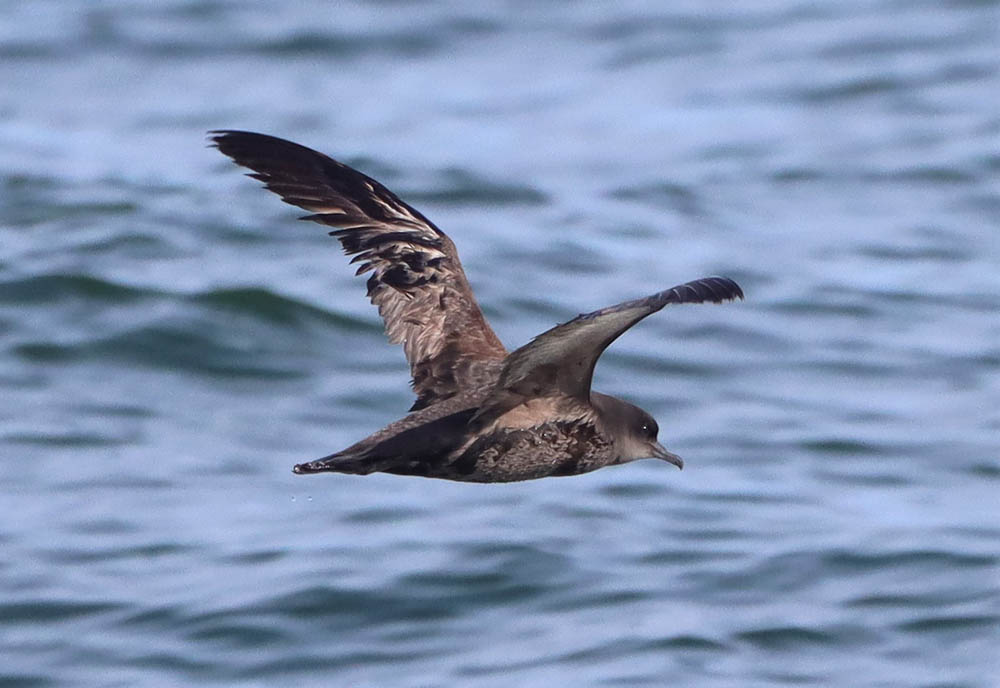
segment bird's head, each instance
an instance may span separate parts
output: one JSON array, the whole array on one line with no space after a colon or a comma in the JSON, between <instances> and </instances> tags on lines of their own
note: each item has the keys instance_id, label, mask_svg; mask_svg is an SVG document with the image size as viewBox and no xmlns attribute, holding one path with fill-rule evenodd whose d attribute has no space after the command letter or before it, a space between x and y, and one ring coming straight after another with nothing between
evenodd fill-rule
<instances>
[{"instance_id":1,"label":"bird's head","mask_svg":"<svg viewBox=\"0 0 1000 688\"><path fill-rule=\"evenodd\" d=\"M683 469L683 460L663 447L658 441L658 424L652 416L639 407L614 397L594 392L591 398L593 405L598 412L606 429L613 436L620 463L646 458L659 458Z\"/></svg>"}]
</instances>

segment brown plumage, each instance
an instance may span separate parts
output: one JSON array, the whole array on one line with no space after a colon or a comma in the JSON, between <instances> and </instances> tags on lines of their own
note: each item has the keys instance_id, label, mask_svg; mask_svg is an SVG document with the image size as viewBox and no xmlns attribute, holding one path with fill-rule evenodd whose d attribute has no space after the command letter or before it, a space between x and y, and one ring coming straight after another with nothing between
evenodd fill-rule
<instances>
[{"instance_id":1,"label":"brown plumage","mask_svg":"<svg viewBox=\"0 0 1000 688\"><path fill-rule=\"evenodd\" d=\"M357 274L371 273L367 283L368 296L380 311L390 342L401 343L410 366L416 400L409 414L348 448L324 458L295 466L297 474L327 471L360 474L383 472L477 482L503 482L580 473L641 458L658 457L682 467L682 460L657 443L657 424L647 412L629 403L591 390L594 366L605 348L632 325L669 304L719 302L744 297L739 285L725 277L709 277L689 282L644 298L597 310L554 327L509 355L484 318L469 285L452 241L426 218L374 180L318 152L283 139L247 132L224 130L209 133L216 147L287 202L311 212L303 218L337 228L330 232L359 266Z\"/></svg>"},{"instance_id":2,"label":"brown plumage","mask_svg":"<svg viewBox=\"0 0 1000 688\"><path fill-rule=\"evenodd\" d=\"M361 263L355 274L371 273L367 283L368 296L383 318L390 342L401 344L409 362L416 399L412 411L454 396L463 388L489 376L479 371L501 363L507 352L486 321L469 286L453 242L421 214L376 181L320 153L277 137L233 131L212 132L216 147L239 164L255 171L248 175L259 180L286 202L314 213L302 218L337 228L329 233L338 239L353 263Z\"/></svg>"}]
</instances>

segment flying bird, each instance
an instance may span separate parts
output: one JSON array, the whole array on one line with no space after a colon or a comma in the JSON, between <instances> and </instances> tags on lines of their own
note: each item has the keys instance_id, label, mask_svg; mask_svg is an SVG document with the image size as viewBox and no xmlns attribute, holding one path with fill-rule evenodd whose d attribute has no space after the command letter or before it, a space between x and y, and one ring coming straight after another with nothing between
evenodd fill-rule
<instances>
[{"instance_id":1,"label":"flying bird","mask_svg":"<svg viewBox=\"0 0 1000 688\"><path fill-rule=\"evenodd\" d=\"M369 273L366 293L383 318L389 340L402 345L409 365L416 399L407 415L344 450L294 467L294 473L338 472L352 474L390 473L472 482L508 482L583 473L644 458L659 458L682 468L683 460L658 443L658 425L650 414L629 402L591 390L593 371L600 354L627 329L670 304L720 302L744 297L736 282L724 277L704 277L648 296L584 314L549 330L509 353L486 321L471 289L452 240L423 215L373 179L317 151L280 138L245 131L219 130L208 133L214 145L283 200L311 213L301 218L329 226L360 275Z\"/></svg>"}]
</instances>

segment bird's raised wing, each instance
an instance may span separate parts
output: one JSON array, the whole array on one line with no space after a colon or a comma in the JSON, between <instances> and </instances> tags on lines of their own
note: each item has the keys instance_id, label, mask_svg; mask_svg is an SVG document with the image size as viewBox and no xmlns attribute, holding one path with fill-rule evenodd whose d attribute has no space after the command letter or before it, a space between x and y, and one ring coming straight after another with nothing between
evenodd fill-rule
<instances>
[{"instance_id":1,"label":"bird's raised wing","mask_svg":"<svg viewBox=\"0 0 1000 688\"><path fill-rule=\"evenodd\" d=\"M286 202L314 213L301 218L338 228L331 232L359 265L356 274L372 273L367 282L367 294L382 316L389 340L402 345L410 367L417 400L412 409L419 409L455 395L480 361L501 361L507 352L483 316L467 280L453 242L421 214L375 180L315 150L275 137L242 131L224 130L210 132L210 138L220 151L254 173L247 175L259 180Z\"/></svg>"},{"instance_id":2,"label":"bird's raised wing","mask_svg":"<svg viewBox=\"0 0 1000 688\"><path fill-rule=\"evenodd\" d=\"M507 357L495 390L484 406L483 415L491 415L509 409L527 398L563 395L589 404L593 372L599 356L613 341L637 322L670 304L711 302L716 303L743 297L742 289L732 280L724 277L707 277L676 286L648 297L623 303L578 316L539 335Z\"/></svg>"}]
</instances>

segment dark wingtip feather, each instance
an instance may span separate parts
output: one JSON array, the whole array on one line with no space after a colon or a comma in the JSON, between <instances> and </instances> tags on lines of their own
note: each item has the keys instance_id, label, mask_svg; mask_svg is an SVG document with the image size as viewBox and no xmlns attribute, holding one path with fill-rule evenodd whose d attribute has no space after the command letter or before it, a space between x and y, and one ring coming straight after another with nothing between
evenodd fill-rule
<instances>
[{"instance_id":1,"label":"dark wingtip feather","mask_svg":"<svg viewBox=\"0 0 1000 688\"><path fill-rule=\"evenodd\" d=\"M711 276L682 284L667 290L665 294L667 303L701 303L708 302L717 303L744 298L744 294L740 286L730 278L718 276Z\"/></svg>"},{"instance_id":2,"label":"dark wingtip feather","mask_svg":"<svg viewBox=\"0 0 1000 688\"><path fill-rule=\"evenodd\" d=\"M210 143L207 145L210 147L220 148L225 141L237 135L248 133L236 130L222 129L215 130L209 130L206 135Z\"/></svg>"},{"instance_id":3,"label":"dark wingtip feather","mask_svg":"<svg viewBox=\"0 0 1000 688\"><path fill-rule=\"evenodd\" d=\"M741 287L732 279L725 277L714 277L713 279L717 280L722 283L728 294L725 300L736 300L734 299L744 300L745 296Z\"/></svg>"},{"instance_id":4,"label":"dark wingtip feather","mask_svg":"<svg viewBox=\"0 0 1000 688\"><path fill-rule=\"evenodd\" d=\"M241 130L229 129L216 129L207 131L206 134L209 139L216 142L223 139L241 135L260 136L264 136L256 133Z\"/></svg>"}]
</instances>

